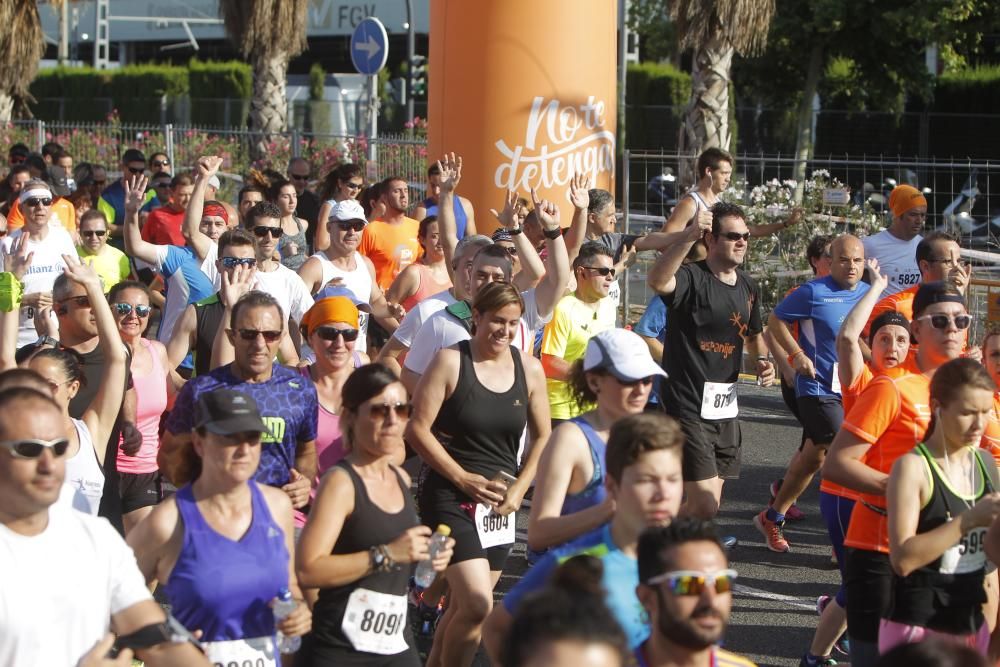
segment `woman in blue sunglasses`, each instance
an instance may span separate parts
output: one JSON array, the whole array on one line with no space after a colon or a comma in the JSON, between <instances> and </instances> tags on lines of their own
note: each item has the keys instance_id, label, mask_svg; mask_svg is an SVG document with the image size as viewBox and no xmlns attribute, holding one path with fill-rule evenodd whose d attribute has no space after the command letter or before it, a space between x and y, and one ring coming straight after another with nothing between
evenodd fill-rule
<instances>
[{"instance_id":1,"label":"woman in blue sunglasses","mask_svg":"<svg viewBox=\"0 0 1000 667\"><path fill-rule=\"evenodd\" d=\"M120 488L124 526L126 534L152 511L153 507L162 499L161 479L156 460L159 444L159 426L161 417L184 381L171 370L165 347L162 343L144 338L149 325L151 311L149 290L144 284L134 281L121 281L110 289L108 299L121 339L131 350L131 373L136 392L136 426L143 437L138 451L126 451L123 441L118 449L117 466L120 476Z\"/></svg>"}]
</instances>

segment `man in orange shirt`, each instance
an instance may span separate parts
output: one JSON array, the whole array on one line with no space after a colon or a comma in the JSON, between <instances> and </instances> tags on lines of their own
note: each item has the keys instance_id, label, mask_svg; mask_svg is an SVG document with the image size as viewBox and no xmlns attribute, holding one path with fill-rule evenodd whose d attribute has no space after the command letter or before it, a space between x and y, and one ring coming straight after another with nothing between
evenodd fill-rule
<instances>
[{"instance_id":1,"label":"man in orange shirt","mask_svg":"<svg viewBox=\"0 0 1000 667\"><path fill-rule=\"evenodd\" d=\"M418 259L420 248L418 240L419 223L406 215L409 203L407 181L401 177L392 176L382 182L382 201L387 208L384 215L370 223L365 229L358 250L372 261L375 267L377 281L383 292L387 290L401 270Z\"/></svg>"},{"instance_id":2,"label":"man in orange shirt","mask_svg":"<svg viewBox=\"0 0 1000 667\"><path fill-rule=\"evenodd\" d=\"M861 493L853 511L845 542L847 548L846 578L848 631L851 639L851 664L857 667L871 667L878 659L878 636L880 621L890 602L893 577L889 556L885 494L889 473L895 460L922 441L930 423L929 384L935 370L944 363L961 355L967 330L971 323L962 295L950 285L942 282L921 283L913 302L914 317L911 323L911 333L919 345L913 364L913 372L894 377L882 376L875 378L858 398L833 442L823 468L823 477Z\"/></svg>"}]
</instances>

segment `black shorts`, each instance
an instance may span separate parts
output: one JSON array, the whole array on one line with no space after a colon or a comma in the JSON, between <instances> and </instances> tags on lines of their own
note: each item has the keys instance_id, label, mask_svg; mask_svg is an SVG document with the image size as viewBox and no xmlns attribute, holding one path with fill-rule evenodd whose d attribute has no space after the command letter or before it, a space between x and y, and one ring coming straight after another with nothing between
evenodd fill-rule
<instances>
[{"instance_id":1,"label":"black shorts","mask_svg":"<svg viewBox=\"0 0 1000 667\"><path fill-rule=\"evenodd\" d=\"M716 477L724 479L738 479L741 465L741 429L738 419L711 421L703 420L698 417L677 417L684 436L682 471L684 482L702 481Z\"/></svg>"},{"instance_id":2,"label":"black shorts","mask_svg":"<svg viewBox=\"0 0 1000 667\"><path fill-rule=\"evenodd\" d=\"M145 507L151 507L157 505L162 500L161 477L160 472L144 473L131 473L119 472L122 512L126 514Z\"/></svg>"},{"instance_id":3,"label":"black shorts","mask_svg":"<svg viewBox=\"0 0 1000 667\"><path fill-rule=\"evenodd\" d=\"M847 613L848 633L851 638L867 642L878 642L880 621L891 608L894 577L888 554L873 551L851 548L847 548L844 581L847 599Z\"/></svg>"},{"instance_id":4,"label":"black shorts","mask_svg":"<svg viewBox=\"0 0 1000 667\"><path fill-rule=\"evenodd\" d=\"M484 549L481 544L475 523L474 515L475 501L465 495L435 472L430 472L420 486L418 500L421 520L424 525L435 526L442 524L449 525L455 544L451 564L479 558L488 559L490 571L502 571L514 544L498 546Z\"/></svg>"},{"instance_id":5,"label":"black shorts","mask_svg":"<svg viewBox=\"0 0 1000 667\"><path fill-rule=\"evenodd\" d=\"M843 405L839 396L802 396L797 399L801 422L807 435L815 445L827 446L832 442L844 419Z\"/></svg>"}]
</instances>

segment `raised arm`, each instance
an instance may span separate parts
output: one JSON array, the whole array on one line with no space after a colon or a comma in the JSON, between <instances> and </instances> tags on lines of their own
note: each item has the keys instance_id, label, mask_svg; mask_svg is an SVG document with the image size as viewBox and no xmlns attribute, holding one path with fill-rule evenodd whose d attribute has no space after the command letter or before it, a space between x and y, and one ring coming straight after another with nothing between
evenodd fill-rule
<instances>
[{"instance_id":1,"label":"raised arm","mask_svg":"<svg viewBox=\"0 0 1000 667\"><path fill-rule=\"evenodd\" d=\"M123 233L126 251L131 256L154 266L158 266L158 246L142 239L139 222L139 210L144 205L145 191L147 179L145 175L129 177L126 188L125 199L124 233Z\"/></svg>"},{"instance_id":2,"label":"raised arm","mask_svg":"<svg viewBox=\"0 0 1000 667\"><path fill-rule=\"evenodd\" d=\"M522 210L517 192L507 191L503 207L499 212L495 209L489 209L502 228L510 231L517 252L521 262L521 270L512 277L512 282L521 292L536 286L545 273L545 267L537 252L530 242L520 230L520 223Z\"/></svg>"},{"instance_id":3,"label":"raised arm","mask_svg":"<svg viewBox=\"0 0 1000 667\"><path fill-rule=\"evenodd\" d=\"M452 284L457 283L453 263L455 251L458 243L457 230L457 224L454 212L454 191L461 179L462 159L451 153L437 163L440 170L441 188L438 203L438 228L445 258L445 262Z\"/></svg>"},{"instance_id":4,"label":"raised arm","mask_svg":"<svg viewBox=\"0 0 1000 667\"><path fill-rule=\"evenodd\" d=\"M867 263L870 270L871 287L854 306L842 323L837 335L836 344L837 358L839 363L838 372L841 385L845 389L852 386L863 370L865 363L860 339L874 308L878 302L882 292L888 284L888 278L880 272L878 260L872 257Z\"/></svg>"},{"instance_id":5,"label":"raised arm","mask_svg":"<svg viewBox=\"0 0 1000 667\"><path fill-rule=\"evenodd\" d=\"M545 262L546 273L535 292L538 313L543 319L547 319L566 290L570 277L570 265L564 236L560 233L555 234L561 230L559 209L554 202L538 199L536 192L532 189L531 196L535 212L546 236L548 253Z\"/></svg>"},{"instance_id":6,"label":"raised arm","mask_svg":"<svg viewBox=\"0 0 1000 667\"><path fill-rule=\"evenodd\" d=\"M188 304L183 313L176 323L166 346L167 359L171 369L175 369L179 366L196 342L197 315L195 304Z\"/></svg>"},{"instance_id":7,"label":"raised arm","mask_svg":"<svg viewBox=\"0 0 1000 667\"><path fill-rule=\"evenodd\" d=\"M575 259L586 238L590 197L589 199L590 179L584 174L575 174L571 179L569 192L570 200L574 207L574 212L571 223L564 236L569 260L571 264Z\"/></svg>"},{"instance_id":8,"label":"raised arm","mask_svg":"<svg viewBox=\"0 0 1000 667\"><path fill-rule=\"evenodd\" d=\"M211 368L217 368L232 362L235 356L235 349L227 334L234 306L239 299L250 290L254 280L255 268L242 265L235 267L231 277L229 271L220 272L221 287L219 295L225 309L213 343L211 363Z\"/></svg>"},{"instance_id":9,"label":"raised arm","mask_svg":"<svg viewBox=\"0 0 1000 667\"><path fill-rule=\"evenodd\" d=\"M104 358L99 385L93 398L83 413L82 419L90 429L94 443L107 443L122 406L125 391L127 355L109 304L105 298L100 278L90 265L81 264L77 256L63 255L63 259L66 264L65 272L69 279L85 288L97 326L99 346ZM104 465L104 444L96 447L98 461Z\"/></svg>"},{"instance_id":10,"label":"raised arm","mask_svg":"<svg viewBox=\"0 0 1000 667\"><path fill-rule=\"evenodd\" d=\"M711 219L699 216L696 221L684 230L683 242L675 243L662 252L648 272L647 279L648 286L659 294L672 294L676 286L675 277L685 258L693 244L701 239L703 235L711 230Z\"/></svg>"},{"instance_id":11,"label":"raised arm","mask_svg":"<svg viewBox=\"0 0 1000 667\"><path fill-rule=\"evenodd\" d=\"M205 195L209 181L218 171L223 161L222 157L214 156L203 156L197 160L195 185L190 202L186 210L183 223L182 233L197 256L199 260L203 260L209 252L212 244L211 239L200 231L200 225L203 214Z\"/></svg>"},{"instance_id":12,"label":"raised arm","mask_svg":"<svg viewBox=\"0 0 1000 667\"><path fill-rule=\"evenodd\" d=\"M14 301L9 310L5 309L0 313L0 371L5 371L16 367L16 354L19 331L20 311L20 302ZM30 239L30 232L23 228L21 234L12 243L10 250L2 249L3 264L5 271L10 274L11 281L17 285L12 284L11 289L20 292L19 286L23 284L23 277L31 265L34 253L28 251L28 243Z\"/></svg>"}]
</instances>

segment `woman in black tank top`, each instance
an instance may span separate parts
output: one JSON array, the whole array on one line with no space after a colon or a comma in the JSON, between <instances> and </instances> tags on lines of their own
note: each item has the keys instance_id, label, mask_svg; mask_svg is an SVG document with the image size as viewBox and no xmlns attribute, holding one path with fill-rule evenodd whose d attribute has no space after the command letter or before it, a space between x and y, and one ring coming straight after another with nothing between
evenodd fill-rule
<instances>
[{"instance_id":1,"label":"woman in black tank top","mask_svg":"<svg viewBox=\"0 0 1000 667\"><path fill-rule=\"evenodd\" d=\"M412 564L428 558L431 529L420 524L409 489L410 480L405 472L391 463L404 449L402 436L410 411L405 388L388 368L374 363L354 371L344 384L341 422L349 455L325 475L299 543L297 569L304 586L320 588L313 612L313 629L304 642L295 665L378 665L396 667L417 667L421 664L408 629L406 593ZM439 572L445 569L452 555L451 542L433 562Z\"/></svg>"},{"instance_id":2,"label":"woman in black tank top","mask_svg":"<svg viewBox=\"0 0 1000 667\"><path fill-rule=\"evenodd\" d=\"M446 574L450 590L448 607L438 626L428 663L433 664L470 664L480 642L482 625L492 608L492 592L514 539L515 515L534 477L538 461L551 429L544 374L539 361L511 346L524 309L518 290L508 283L492 283L482 288L474 301L472 338L453 348L439 351L415 390L414 414L407 430L407 439L430 469L418 495L423 522L448 524L456 541L455 554ZM517 453L526 425L530 427L523 466L518 474Z\"/></svg>"},{"instance_id":3,"label":"woman in black tank top","mask_svg":"<svg viewBox=\"0 0 1000 667\"><path fill-rule=\"evenodd\" d=\"M995 568L985 558L986 529L1000 513L1000 496L997 491L997 469L992 456L979 447L993 404L995 386L987 371L976 361L960 357L939 367L930 384L930 404L934 417L924 443L897 460L891 472L886 493L891 564L896 573L891 607L880 625L879 648L881 654L898 644L919 641L929 635L942 634L977 648L985 655L989 642L989 630L981 608L987 597L984 587L984 577L996 578Z\"/></svg>"}]
</instances>

